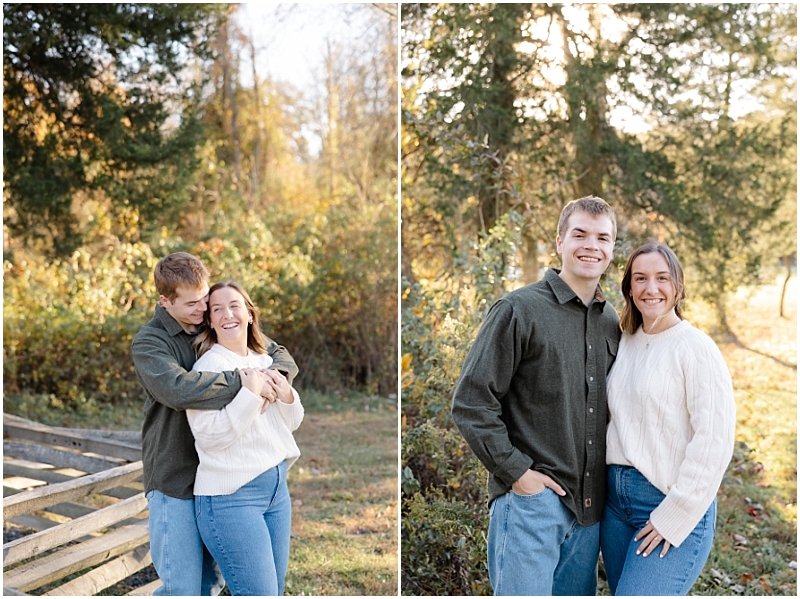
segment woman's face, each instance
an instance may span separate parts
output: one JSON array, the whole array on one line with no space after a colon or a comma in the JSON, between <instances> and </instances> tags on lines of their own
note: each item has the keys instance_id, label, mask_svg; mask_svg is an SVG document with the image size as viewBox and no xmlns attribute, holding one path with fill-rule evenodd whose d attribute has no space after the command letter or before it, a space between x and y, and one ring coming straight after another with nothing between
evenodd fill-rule
<instances>
[{"instance_id":1,"label":"woman's face","mask_svg":"<svg viewBox=\"0 0 800 599\"><path fill-rule=\"evenodd\" d=\"M631 296L636 307L642 315L645 331L649 331L657 319L673 310L675 306L676 292L666 259L657 251L636 256L631 269Z\"/></svg>"},{"instance_id":2,"label":"woman's face","mask_svg":"<svg viewBox=\"0 0 800 599\"><path fill-rule=\"evenodd\" d=\"M209 297L209 311L211 324L217 336L218 341L224 345L247 338L247 330L250 317L245 301L242 295L232 287L224 287L214 291Z\"/></svg>"}]
</instances>

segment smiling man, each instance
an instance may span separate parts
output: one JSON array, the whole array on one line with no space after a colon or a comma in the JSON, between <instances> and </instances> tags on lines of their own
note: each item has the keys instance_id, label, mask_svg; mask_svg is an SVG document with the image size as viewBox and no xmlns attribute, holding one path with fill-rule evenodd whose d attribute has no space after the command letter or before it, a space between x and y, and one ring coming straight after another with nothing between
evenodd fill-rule
<instances>
[{"instance_id":1,"label":"smiling man","mask_svg":"<svg viewBox=\"0 0 800 599\"><path fill-rule=\"evenodd\" d=\"M607 414L606 377L616 355L620 335L618 314L606 301L598 282L612 259L616 230L616 214L601 198L587 197L567 203L560 216L556 241L562 260L562 270L549 269L542 280L507 294L492 306L465 361L454 395L452 416L463 436L489 472L490 519L488 546L489 575L496 595L596 595L599 528L605 494L605 451Z\"/></svg>"},{"instance_id":2,"label":"smiling man","mask_svg":"<svg viewBox=\"0 0 800 599\"><path fill-rule=\"evenodd\" d=\"M142 433L144 488L148 502L150 545L153 562L163 585L153 594L188 596L217 594L221 589L221 579L208 552L203 545L196 525L193 489L199 460L185 409L219 410L231 402L242 387L238 371L216 373L191 370L196 358L193 342L201 330L207 305L209 273L197 257L179 251L161 259L156 265L154 273L155 286L160 295L153 319L142 327L132 342L132 355L137 375L146 395ZM290 383L299 370L287 350L267 338L267 352L273 359L272 367L282 372ZM256 376L266 376L256 371Z\"/></svg>"}]
</instances>

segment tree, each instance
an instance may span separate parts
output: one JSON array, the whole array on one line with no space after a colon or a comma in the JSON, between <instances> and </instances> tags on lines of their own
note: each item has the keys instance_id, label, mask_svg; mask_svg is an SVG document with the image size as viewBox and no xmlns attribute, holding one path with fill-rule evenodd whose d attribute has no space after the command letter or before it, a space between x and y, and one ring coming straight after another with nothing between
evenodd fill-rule
<instances>
[{"instance_id":1,"label":"tree","mask_svg":"<svg viewBox=\"0 0 800 599\"><path fill-rule=\"evenodd\" d=\"M193 111L199 97L196 73L187 67L209 58L209 39L218 23L219 9L212 5L184 4L3 4L3 52L4 108L3 138L5 223L12 234L28 241L42 238L52 254L66 255L82 243L82 228L75 211L78 200L88 195L110 203L110 210L135 210L141 224L151 223L164 211L182 204L187 198L184 189L198 163L194 149L202 137Z\"/></svg>"}]
</instances>

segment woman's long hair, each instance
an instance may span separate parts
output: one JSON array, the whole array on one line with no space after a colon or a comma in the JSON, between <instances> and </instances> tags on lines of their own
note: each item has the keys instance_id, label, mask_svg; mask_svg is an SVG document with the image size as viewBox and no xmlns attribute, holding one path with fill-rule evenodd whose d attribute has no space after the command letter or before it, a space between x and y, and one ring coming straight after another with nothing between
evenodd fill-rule
<instances>
[{"instance_id":1,"label":"woman's long hair","mask_svg":"<svg viewBox=\"0 0 800 599\"><path fill-rule=\"evenodd\" d=\"M204 316L204 329L193 342L198 359L218 342L216 333L212 327L210 319L211 297L215 291L227 287L232 288L242 295L249 315L253 322L248 325L247 342L247 347L256 353L262 354L267 353L267 341L261 330L261 326L258 311L248 294L240 285L232 281L214 284L209 291L207 309Z\"/></svg>"},{"instance_id":2,"label":"woman's long hair","mask_svg":"<svg viewBox=\"0 0 800 599\"><path fill-rule=\"evenodd\" d=\"M641 255L657 252L665 258L668 266L672 283L676 294L673 308L679 319L684 320L682 305L685 298L684 274L676 254L665 244L655 241L650 241L633 251L629 257L625 267L621 285L621 290L625 303L620 318L620 328L623 333L633 334L643 322L642 314L635 305L631 293L632 266L635 259Z\"/></svg>"}]
</instances>

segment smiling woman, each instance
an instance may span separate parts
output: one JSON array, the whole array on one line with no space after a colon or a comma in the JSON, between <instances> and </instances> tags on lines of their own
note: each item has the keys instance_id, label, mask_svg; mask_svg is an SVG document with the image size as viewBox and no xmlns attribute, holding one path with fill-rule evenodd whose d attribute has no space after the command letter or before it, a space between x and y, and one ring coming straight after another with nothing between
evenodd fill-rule
<instances>
[{"instance_id":1,"label":"smiling woman","mask_svg":"<svg viewBox=\"0 0 800 599\"><path fill-rule=\"evenodd\" d=\"M246 291L235 282L215 283L208 295L209 309L205 316L206 328L195 344L200 356L193 370L217 372L238 369L243 386L231 403L219 410L186 410L200 460L194 487L197 526L204 543L219 565L233 595L282 595L288 566L291 523L291 504L286 479L287 471L301 454L292 434L301 423L304 413L299 397L283 375L274 370L268 370L273 362L266 349L267 342L260 328L257 310Z\"/></svg>"}]
</instances>

